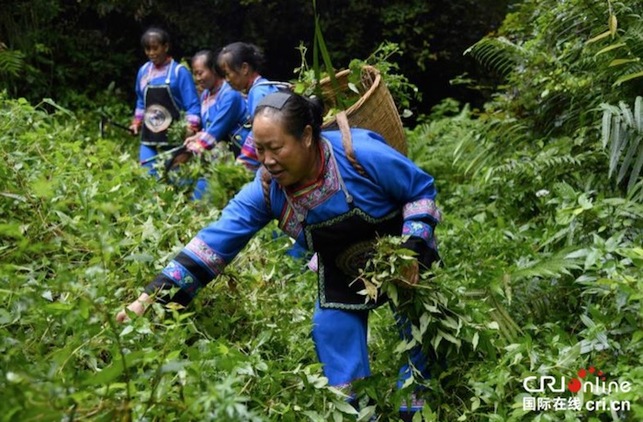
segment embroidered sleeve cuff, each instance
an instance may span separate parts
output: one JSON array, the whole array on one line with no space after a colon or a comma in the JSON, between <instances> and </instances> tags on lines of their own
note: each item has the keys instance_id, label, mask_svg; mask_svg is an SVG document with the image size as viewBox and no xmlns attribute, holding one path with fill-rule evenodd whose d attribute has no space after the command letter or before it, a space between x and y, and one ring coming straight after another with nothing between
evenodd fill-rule
<instances>
[{"instance_id":1,"label":"embroidered sleeve cuff","mask_svg":"<svg viewBox=\"0 0 643 422\"><path fill-rule=\"evenodd\" d=\"M211 280L222 272L226 265L225 261L201 239L195 237L164 269L160 275L144 289L147 294L157 294L157 300L162 303L171 302L179 303L185 306L195 297L200 290L208 284ZM176 287L180 289L170 298L169 290Z\"/></svg>"},{"instance_id":2,"label":"embroidered sleeve cuff","mask_svg":"<svg viewBox=\"0 0 643 422\"><path fill-rule=\"evenodd\" d=\"M186 119L187 123L191 129L195 130L195 131L199 129L201 125L201 121L200 117L196 115L188 114L187 116L186 114Z\"/></svg>"},{"instance_id":3,"label":"embroidered sleeve cuff","mask_svg":"<svg viewBox=\"0 0 643 422\"><path fill-rule=\"evenodd\" d=\"M196 296L196 295L203 285L192 271L195 268L189 268L178 261L179 256L178 256L166 266L162 272L162 274L178 287L191 299Z\"/></svg>"},{"instance_id":4,"label":"embroidered sleeve cuff","mask_svg":"<svg viewBox=\"0 0 643 422\"><path fill-rule=\"evenodd\" d=\"M422 239L415 237L410 237L402 246L413 251L417 253L417 259L419 263L421 268L426 269L431 268L433 262L440 261L440 258L436 249L429 247L426 242Z\"/></svg>"},{"instance_id":5,"label":"embroidered sleeve cuff","mask_svg":"<svg viewBox=\"0 0 643 422\"><path fill-rule=\"evenodd\" d=\"M144 289L147 294L155 298L157 302L165 304L171 302L178 303L186 307L191 302L192 298L186 292L179 290L171 296L171 290L178 287L172 280L163 274L160 274Z\"/></svg>"},{"instance_id":6,"label":"embroidered sleeve cuff","mask_svg":"<svg viewBox=\"0 0 643 422\"><path fill-rule=\"evenodd\" d=\"M207 280L206 284L215 277L222 273L227 264L221 255L213 249L204 241L198 237L194 237L186 246L182 252L174 259L178 259L184 256L191 261L198 265L200 279Z\"/></svg>"},{"instance_id":7,"label":"embroidered sleeve cuff","mask_svg":"<svg viewBox=\"0 0 643 422\"><path fill-rule=\"evenodd\" d=\"M412 219L424 219L428 217L430 224L434 226L441 221L441 214L435 203L432 199L422 199L408 203L403 207L403 216L405 220Z\"/></svg>"},{"instance_id":8,"label":"embroidered sleeve cuff","mask_svg":"<svg viewBox=\"0 0 643 422\"><path fill-rule=\"evenodd\" d=\"M410 221L405 221L403 225L403 229L402 234L421 239L425 242L427 246L432 248L437 249L435 242L433 228L428 222L412 220Z\"/></svg>"},{"instance_id":9,"label":"embroidered sleeve cuff","mask_svg":"<svg viewBox=\"0 0 643 422\"><path fill-rule=\"evenodd\" d=\"M241 164L245 167L250 171L255 172L259 169L261 165L259 161L253 159L247 156L246 157L243 153L237 157L236 162Z\"/></svg>"},{"instance_id":10,"label":"embroidered sleeve cuff","mask_svg":"<svg viewBox=\"0 0 643 422\"><path fill-rule=\"evenodd\" d=\"M241 163L248 169L252 171L257 171L260 166L254 145L254 140L250 134L246 139L241 149L241 153L237 158L237 162Z\"/></svg>"},{"instance_id":11,"label":"embroidered sleeve cuff","mask_svg":"<svg viewBox=\"0 0 643 422\"><path fill-rule=\"evenodd\" d=\"M140 125L143 120L144 116L144 110L142 109L138 109L138 107L135 111L134 117L133 119L133 123Z\"/></svg>"},{"instance_id":12,"label":"embroidered sleeve cuff","mask_svg":"<svg viewBox=\"0 0 643 422\"><path fill-rule=\"evenodd\" d=\"M208 149L212 149L216 143L216 139L211 135L206 132L201 132L199 139L199 142L203 148Z\"/></svg>"}]
</instances>

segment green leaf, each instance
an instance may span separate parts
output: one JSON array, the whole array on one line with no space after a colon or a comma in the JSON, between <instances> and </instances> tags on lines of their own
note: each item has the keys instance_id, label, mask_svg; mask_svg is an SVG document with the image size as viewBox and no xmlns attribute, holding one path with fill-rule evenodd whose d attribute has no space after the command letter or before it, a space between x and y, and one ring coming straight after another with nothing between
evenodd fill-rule
<instances>
[{"instance_id":1,"label":"green leaf","mask_svg":"<svg viewBox=\"0 0 643 422\"><path fill-rule=\"evenodd\" d=\"M499 330L500 327L499 326L498 322L494 321L490 321L492 322L487 323L487 327L494 330Z\"/></svg>"},{"instance_id":2,"label":"green leaf","mask_svg":"<svg viewBox=\"0 0 643 422\"><path fill-rule=\"evenodd\" d=\"M643 77L643 71L642 71L630 74L619 77L613 84L614 88L619 86L625 82L635 79Z\"/></svg>"},{"instance_id":3,"label":"green leaf","mask_svg":"<svg viewBox=\"0 0 643 422\"><path fill-rule=\"evenodd\" d=\"M615 59L610 62L608 66L611 67L619 66L625 64L634 62L638 62L641 60L637 59Z\"/></svg>"},{"instance_id":4,"label":"green leaf","mask_svg":"<svg viewBox=\"0 0 643 422\"><path fill-rule=\"evenodd\" d=\"M587 44L593 43L608 37L611 35L611 32L608 30L586 41L586 45Z\"/></svg>"},{"instance_id":5,"label":"green leaf","mask_svg":"<svg viewBox=\"0 0 643 422\"><path fill-rule=\"evenodd\" d=\"M333 403L337 409L344 413L351 415L357 415L360 413L352 405L344 401L334 400Z\"/></svg>"},{"instance_id":6,"label":"green leaf","mask_svg":"<svg viewBox=\"0 0 643 422\"><path fill-rule=\"evenodd\" d=\"M446 333L438 328L438 334L451 343L454 344L459 347L461 346L461 341L453 336L453 335Z\"/></svg>"},{"instance_id":7,"label":"green leaf","mask_svg":"<svg viewBox=\"0 0 643 422\"><path fill-rule=\"evenodd\" d=\"M596 56L600 55L613 50L626 46L626 44L624 43L620 43L616 44L613 44L598 51L595 55Z\"/></svg>"},{"instance_id":8,"label":"green leaf","mask_svg":"<svg viewBox=\"0 0 643 422\"><path fill-rule=\"evenodd\" d=\"M113 364L105 368L98 372L94 375L85 380L84 385L107 385L118 378L124 372L124 368L122 360L116 360Z\"/></svg>"},{"instance_id":9,"label":"green leaf","mask_svg":"<svg viewBox=\"0 0 643 422\"><path fill-rule=\"evenodd\" d=\"M641 96L637 96L635 100L634 112L635 126L637 131L642 132L643 132L643 97Z\"/></svg>"}]
</instances>

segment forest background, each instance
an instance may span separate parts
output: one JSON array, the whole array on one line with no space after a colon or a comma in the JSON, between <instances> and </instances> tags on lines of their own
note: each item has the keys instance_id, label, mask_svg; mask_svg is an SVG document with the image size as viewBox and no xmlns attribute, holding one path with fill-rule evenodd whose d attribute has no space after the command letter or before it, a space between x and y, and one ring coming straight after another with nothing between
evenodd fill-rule
<instances>
[{"instance_id":1,"label":"forest background","mask_svg":"<svg viewBox=\"0 0 643 422\"><path fill-rule=\"evenodd\" d=\"M435 177L444 219L437 232L445 265L418 289L398 295L420 322L409 341L398 340L387 308L374 311L370 336L374 376L355 387L368 403L357 413L323 377L308 334L315 293L314 276L283 255L289 241L263 231L186 313L160 307L124 326L114 325L114 314L205 224L215 218L232 194L249 179L238 167L224 163L204 169L213 187L208 201L194 202L176 188L147 179L136 162L137 141L113 126L100 138L97 127L103 112L127 124L132 112L134 72L145 61L138 39L148 24L161 24L172 33L175 57L185 59L197 50L243 39L263 47L267 56L266 77L290 81L302 63L300 43L312 51L313 9L309 1L104 1L8 0L0 13L0 298L0 413L2 420L366 420L375 414L382 420L395 420L397 407L410 392L394 390L395 367L416 342L440 356L428 385L427 402L418 420L584 420L643 420L642 236L643 96L643 1L590 0L458 1L317 1L320 22L336 68L346 67L353 58L365 59L385 41L395 43L402 52L389 58L422 96L406 97L412 116L404 120L412 159ZM384 242L373 277L386 278L385 267L399 265L405 253ZM564 390L532 391L546 379L554 379ZM605 390L583 387L589 382L612 386Z\"/></svg>"}]
</instances>

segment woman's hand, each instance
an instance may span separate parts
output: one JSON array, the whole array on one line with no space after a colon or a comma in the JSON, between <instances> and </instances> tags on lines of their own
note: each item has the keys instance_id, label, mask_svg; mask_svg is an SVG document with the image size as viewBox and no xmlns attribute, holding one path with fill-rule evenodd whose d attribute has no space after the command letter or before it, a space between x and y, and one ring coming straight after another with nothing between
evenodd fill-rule
<instances>
[{"instance_id":1,"label":"woman's hand","mask_svg":"<svg viewBox=\"0 0 643 422\"><path fill-rule=\"evenodd\" d=\"M135 123L132 123L129 127L130 132L134 135L138 135L139 131L139 124Z\"/></svg>"},{"instance_id":2,"label":"woman's hand","mask_svg":"<svg viewBox=\"0 0 643 422\"><path fill-rule=\"evenodd\" d=\"M413 260L404 265L400 268L400 277L396 279L398 285L405 287L412 286L416 285L419 281L419 263L417 259L413 259Z\"/></svg>"},{"instance_id":3,"label":"woman's hand","mask_svg":"<svg viewBox=\"0 0 643 422\"><path fill-rule=\"evenodd\" d=\"M142 293L136 300L126 307L128 310L135 313L136 315L141 316L153 301L150 296L146 293ZM123 323L129 320L129 318L125 310L121 310L116 317L116 321L119 323Z\"/></svg>"},{"instance_id":4,"label":"woman's hand","mask_svg":"<svg viewBox=\"0 0 643 422\"><path fill-rule=\"evenodd\" d=\"M205 147L203 145L200 141L200 137L198 133L185 139L184 144L188 151L196 155L200 155L205 151Z\"/></svg>"}]
</instances>

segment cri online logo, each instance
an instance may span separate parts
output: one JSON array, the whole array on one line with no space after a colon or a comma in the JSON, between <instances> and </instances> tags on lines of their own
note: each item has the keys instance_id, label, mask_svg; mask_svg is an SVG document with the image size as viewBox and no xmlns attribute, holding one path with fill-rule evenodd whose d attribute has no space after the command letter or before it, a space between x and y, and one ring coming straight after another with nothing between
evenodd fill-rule
<instances>
[{"instance_id":1,"label":"cri online logo","mask_svg":"<svg viewBox=\"0 0 643 422\"><path fill-rule=\"evenodd\" d=\"M587 369L583 368L577 371L577 376L566 383L565 377L558 378L547 375L526 377L523 381L523 386L526 391L532 393L542 393L548 391L559 393L563 393L566 389L573 393L577 393L582 390L583 393L604 394L608 394L619 391L628 392L631 390L631 383L627 381L620 382L616 381L607 382L605 374L601 371L592 366ZM589 374L595 375L593 381L587 380Z\"/></svg>"},{"instance_id":2,"label":"cri online logo","mask_svg":"<svg viewBox=\"0 0 643 422\"><path fill-rule=\"evenodd\" d=\"M583 368L577 372L578 378L572 378L571 380L567 385L568 390L573 393L577 393L583 387L583 383L580 381L587 376L587 372L591 373L596 375L598 381L599 377L601 381L607 380L602 371L598 370L592 366L591 367L587 370Z\"/></svg>"}]
</instances>

